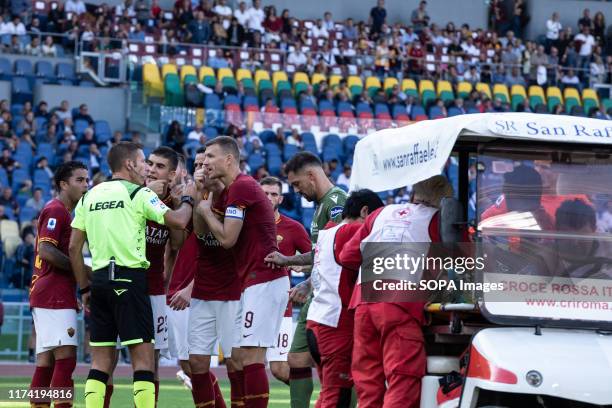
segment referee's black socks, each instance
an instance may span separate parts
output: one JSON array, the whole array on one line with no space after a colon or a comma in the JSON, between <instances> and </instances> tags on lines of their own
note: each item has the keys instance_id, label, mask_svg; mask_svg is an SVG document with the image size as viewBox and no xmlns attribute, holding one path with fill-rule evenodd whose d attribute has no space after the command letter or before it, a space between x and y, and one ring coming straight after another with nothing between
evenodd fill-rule
<instances>
[{"instance_id":1,"label":"referee's black socks","mask_svg":"<svg viewBox=\"0 0 612 408\"><path fill-rule=\"evenodd\" d=\"M136 408L155 408L155 396L154 373L151 371L135 371L133 378L133 387L134 403Z\"/></svg>"},{"instance_id":2,"label":"referee's black socks","mask_svg":"<svg viewBox=\"0 0 612 408\"><path fill-rule=\"evenodd\" d=\"M88 378L85 385L85 404L86 408L103 408L106 389L106 384L109 378L109 375L99 370L91 369L88 374Z\"/></svg>"}]
</instances>

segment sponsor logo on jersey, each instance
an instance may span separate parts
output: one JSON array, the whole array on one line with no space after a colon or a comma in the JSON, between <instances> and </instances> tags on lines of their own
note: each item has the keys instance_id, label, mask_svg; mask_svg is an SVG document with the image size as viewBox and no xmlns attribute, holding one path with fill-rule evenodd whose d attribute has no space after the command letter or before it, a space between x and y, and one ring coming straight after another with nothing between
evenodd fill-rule
<instances>
[{"instance_id":1,"label":"sponsor logo on jersey","mask_svg":"<svg viewBox=\"0 0 612 408\"><path fill-rule=\"evenodd\" d=\"M57 222L58 221L54 218L49 218L47 225L47 229L51 231L52 231L55 229Z\"/></svg>"},{"instance_id":2,"label":"sponsor logo on jersey","mask_svg":"<svg viewBox=\"0 0 612 408\"><path fill-rule=\"evenodd\" d=\"M67 333L71 338L73 337L75 333L75 329L71 327L67 329Z\"/></svg>"},{"instance_id":3,"label":"sponsor logo on jersey","mask_svg":"<svg viewBox=\"0 0 612 408\"><path fill-rule=\"evenodd\" d=\"M89 211L95 211L108 209L125 208L123 200L119 200L121 201L109 201L93 203L90 204Z\"/></svg>"},{"instance_id":4,"label":"sponsor logo on jersey","mask_svg":"<svg viewBox=\"0 0 612 408\"><path fill-rule=\"evenodd\" d=\"M154 197L150 200L150 204L155 207L157 207L162 210L166 208L166 206L158 197Z\"/></svg>"},{"instance_id":5,"label":"sponsor logo on jersey","mask_svg":"<svg viewBox=\"0 0 612 408\"><path fill-rule=\"evenodd\" d=\"M337 217L342 214L343 208L342 206L335 206L330 209L330 218L333 219Z\"/></svg>"}]
</instances>

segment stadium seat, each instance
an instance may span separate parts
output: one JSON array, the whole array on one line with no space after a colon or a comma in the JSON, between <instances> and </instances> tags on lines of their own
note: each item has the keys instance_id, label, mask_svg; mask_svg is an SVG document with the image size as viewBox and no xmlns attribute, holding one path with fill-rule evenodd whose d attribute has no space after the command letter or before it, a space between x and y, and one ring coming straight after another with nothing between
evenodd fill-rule
<instances>
[{"instance_id":1,"label":"stadium seat","mask_svg":"<svg viewBox=\"0 0 612 408\"><path fill-rule=\"evenodd\" d=\"M260 85L259 85L262 80L270 81L270 85L272 85L270 76L268 72L268 71L260 69L259 69L255 71L255 85L258 90L260 89ZM272 88L272 86L269 87Z\"/></svg>"},{"instance_id":2,"label":"stadium seat","mask_svg":"<svg viewBox=\"0 0 612 408\"><path fill-rule=\"evenodd\" d=\"M24 103L27 101L32 101L33 96L31 87L29 81L24 77L12 77L12 101L16 103Z\"/></svg>"},{"instance_id":3,"label":"stadium seat","mask_svg":"<svg viewBox=\"0 0 612 408\"><path fill-rule=\"evenodd\" d=\"M478 93L483 93L490 99L492 99L491 89L490 89L489 85L485 83L480 82L476 84L476 91L480 92Z\"/></svg>"},{"instance_id":4,"label":"stadium seat","mask_svg":"<svg viewBox=\"0 0 612 408\"><path fill-rule=\"evenodd\" d=\"M236 72L236 80L238 81L242 81L245 79L250 79L252 82L252 76L251 72L247 69L243 68L239 68Z\"/></svg>"},{"instance_id":5,"label":"stadium seat","mask_svg":"<svg viewBox=\"0 0 612 408\"><path fill-rule=\"evenodd\" d=\"M293 77L293 83L294 85L298 83L302 82L308 85L310 82L309 78L307 74L303 72L296 72Z\"/></svg>"},{"instance_id":6,"label":"stadium seat","mask_svg":"<svg viewBox=\"0 0 612 408\"><path fill-rule=\"evenodd\" d=\"M23 76L33 76L34 72L32 64L30 60L21 59L17 59L15 62L15 68L14 72L16 75Z\"/></svg>"},{"instance_id":7,"label":"stadium seat","mask_svg":"<svg viewBox=\"0 0 612 408\"><path fill-rule=\"evenodd\" d=\"M231 68L219 68L217 72L217 78L219 81L223 81L224 78L228 78L235 79L234 76L234 74Z\"/></svg>"},{"instance_id":8,"label":"stadium seat","mask_svg":"<svg viewBox=\"0 0 612 408\"><path fill-rule=\"evenodd\" d=\"M46 172L45 170L39 169L35 169L33 175L33 184L36 185L46 185L50 187L51 183L51 180L49 176Z\"/></svg>"},{"instance_id":9,"label":"stadium seat","mask_svg":"<svg viewBox=\"0 0 612 408\"><path fill-rule=\"evenodd\" d=\"M462 114L462 111L458 108L453 106L448 108L448 116L450 117L457 116Z\"/></svg>"},{"instance_id":10,"label":"stadium seat","mask_svg":"<svg viewBox=\"0 0 612 408\"><path fill-rule=\"evenodd\" d=\"M12 258L17 248L21 243L21 239L19 233L19 227L17 222L12 220L2 220L0 223L0 236L2 239L3 246L5 254L8 258Z\"/></svg>"},{"instance_id":11,"label":"stadium seat","mask_svg":"<svg viewBox=\"0 0 612 408\"><path fill-rule=\"evenodd\" d=\"M587 115L588 116L593 108L598 107L600 105L598 96L595 90L590 88L585 88L582 93L582 98L584 110Z\"/></svg>"},{"instance_id":12,"label":"stadium seat","mask_svg":"<svg viewBox=\"0 0 612 408\"><path fill-rule=\"evenodd\" d=\"M315 210L314 208L302 208L302 223L304 227L308 230L310 230L314 216Z\"/></svg>"},{"instance_id":13,"label":"stadium seat","mask_svg":"<svg viewBox=\"0 0 612 408\"><path fill-rule=\"evenodd\" d=\"M404 93L409 96L414 96L412 97L418 98L418 92L416 83L413 79L407 78L409 79L403 79L402 82L401 88Z\"/></svg>"},{"instance_id":14,"label":"stadium seat","mask_svg":"<svg viewBox=\"0 0 612 408\"><path fill-rule=\"evenodd\" d=\"M6 171L3 167L0 167L0 185L3 186L9 186L8 175Z\"/></svg>"},{"instance_id":15,"label":"stadium seat","mask_svg":"<svg viewBox=\"0 0 612 408\"><path fill-rule=\"evenodd\" d=\"M112 138L112 133L109 125L106 120L97 120L94 125L94 131L97 143L102 144L100 143L105 143Z\"/></svg>"},{"instance_id":16,"label":"stadium seat","mask_svg":"<svg viewBox=\"0 0 612 408\"><path fill-rule=\"evenodd\" d=\"M566 87L564 90L565 108L566 112L571 112L574 106L581 106L581 101L579 93L577 89L569 87Z\"/></svg>"},{"instance_id":17,"label":"stadium seat","mask_svg":"<svg viewBox=\"0 0 612 408\"><path fill-rule=\"evenodd\" d=\"M183 89L180 82L179 76L175 73L167 73L164 78L164 86L165 104L168 106L184 106L184 94Z\"/></svg>"},{"instance_id":18,"label":"stadium seat","mask_svg":"<svg viewBox=\"0 0 612 408\"><path fill-rule=\"evenodd\" d=\"M415 105L412 109L411 115L411 119L415 121L419 121L428 119L428 117L423 107L419 105Z\"/></svg>"},{"instance_id":19,"label":"stadium seat","mask_svg":"<svg viewBox=\"0 0 612 408\"><path fill-rule=\"evenodd\" d=\"M89 126L89 123L85 120L81 119L77 119L74 123L74 132L77 137L77 138L81 138L83 135L85 131Z\"/></svg>"},{"instance_id":20,"label":"stadium seat","mask_svg":"<svg viewBox=\"0 0 612 408\"><path fill-rule=\"evenodd\" d=\"M394 77L387 77L384 79L383 86L385 92L389 92L395 85L399 85L399 81Z\"/></svg>"},{"instance_id":21,"label":"stadium seat","mask_svg":"<svg viewBox=\"0 0 612 408\"><path fill-rule=\"evenodd\" d=\"M213 94L209 94L205 95L204 101L204 105L206 109L210 109L219 110L222 108L221 102L217 94L211 93Z\"/></svg>"},{"instance_id":22,"label":"stadium seat","mask_svg":"<svg viewBox=\"0 0 612 408\"><path fill-rule=\"evenodd\" d=\"M512 85L510 95L511 93L511 106L513 111L516 111L519 104L525 105L527 98L525 89L522 85L516 84Z\"/></svg>"},{"instance_id":23,"label":"stadium seat","mask_svg":"<svg viewBox=\"0 0 612 408\"><path fill-rule=\"evenodd\" d=\"M368 93L370 97L374 96L378 90L382 88L382 86L381 82L379 78L375 76L371 76L366 78L365 86Z\"/></svg>"},{"instance_id":24,"label":"stadium seat","mask_svg":"<svg viewBox=\"0 0 612 408\"><path fill-rule=\"evenodd\" d=\"M329 77L329 86L333 89L338 86L340 82L343 78L341 75L334 74ZM312 81L313 85L315 83L314 80ZM350 86L349 89L350 91Z\"/></svg>"},{"instance_id":25,"label":"stadium seat","mask_svg":"<svg viewBox=\"0 0 612 408\"><path fill-rule=\"evenodd\" d=\"M287 161L296 154L297 154L299 150L298 146L291 144L286 143L283 148L283 159L285 162Z\"/></svg>"},{"instance_id":26,"label":"stadium seat","mask_svg":"<svg viewBox=\"0 0 612 408\"><path fill-rule=\"evenodd\" d=\"M552 86L548 86L546 90L547 105L550 112L553 112L557 105L563 104L563 98L560 89L557 87Z\"/></svg>"},{"instance_id":27,"label":"stadium seat","mask_svg":"<svg viewBox=\"0 0 612 408\"><path fill-rule=\"evenodd\" d=\"M11 62L8 59L4 58L0 58L0 80L9 80L12 78L13 74L12 66Z\"/></svg>"},{"instance_id":28,"label":"stadium seat","mask_svg":"<svg viewBox=\"0 0 612 408\"><path fill-rule=\"evenodd\" d=\"M18 168L13 171L12 176L12 184L11 186L14 192L15 192L20 188L24 181L29 179L29 171L24 168Z\"/></svg>"},{"instance_id":29,"label":"stadium seat","mask_svg":"<svg viewBox=\"0 0 612 408\"><path fill-rule=\"evenodd\" d=\"M327 79L325 75L323 74L317 73L313 73L310 81L313 86L313 87L317 87L317 85L321 82L326 80Z\"/></svg>"},{"instance_id":30,"label":"stadium seat","mask_svg":"<svg viewBox=\"0 0 612 408\"><path fill-rule=\"evenodd\" d=\"M353 97L360 94L363 90L363 83L360 77L356 76L349 76L347 81L347 85Z\"/></svg>"},{"instance_id":31,"label":"stadium seat","mask_svg":"<svg viewBox=\"0 0 612 408\"><path fill-rule=\"evenodd\" d=\"M162 78L165 82L166 75L173 74L178 75L177 65L169 63L167 64L162 65Z\"/></svg>"},{"instance_id":32,"label":"stadium seat","mask_svg":"<svg viewBox=\"0 0 612 408\"><path fill-rule=\"evenodd\" d=\"M436 96L434 85L431 80L424 79L419 82L419 93L423 106L427 106L428 102L435 100Z\"/></svg>"},{"instance_id":33,"label":"stadium seat","mask_svg":"<svg viewBox=\"0 0 612 408\"><path fill-rule=\"evenodd\" d=\"M181 67L180 72L180 77L181 83L185 83L186 76L190 76L196 79L196 83L197 81L197 72L195 68L191 65L185 65Z\"/></svg>"},{"instance_id":34,"label":"stadium seat","mask_svg":"<svg viewBox=\"0 0 612 408\"><path fill-rule=\"evenodd\" d=\"M393 119L397 120L398 121L410 121L410 118L408 114L404 105L399 104L395 104L392 108L392 113Z\"/></svg>"},{"instance_id":35,"label":"stadium seat","mask_svg":"<svg viewBox=\"0 0 612 408\"><path fill-rule=\"evenodd\" d=\"M44 157L46 157L49 161L55 154L55 150L52 144L48 143L39 143L37 146L36 154L37 158Z\"/></svg>"},{"instance_id":36,"label":"stadium seat","mask_svg":"<svg viewBox=\"0 0 612 408\"><path fill-rule=\"evenodd\" d=\"M454 94L451 83L447 81L443 80L438 80L437 83L437 96L446 102L447 101L451 101L455 99Z\"/></svg>"},{"instance_id":37,"label":"stadium seat","mask_svg":"<svg viewBox=\"0 0 612 408\"><path fill-rule=\"evenodd\" d=\"M471 83L467 82L460 82L457 86L457 93L460 98L466 99L472 91L473 88Z\"/></svg>"},{"instance_id":38,"label":"stadium seat","mask_svg":"<svg viewBox=\"0 0 612 408\"><path fill-rule=\"evenodd\" d=\"M506 85L504 84L494 84L493 88L493 92L494 98L498 98L499 99L504 103L510 103L510 99L508 89Z\"/></svg>"},{"instance_id":39,"label":"stadium seat","mask_svg":"<svg viewBox=\"0 0 612 408\"><path fill-rule=\"evenodd\" d=\"M143 64L143 96L145 100L145 104L149 98L164 98L164 85L161 80L159 70L156 64Z\"/></svg>"},{"instance_id":40,"label":"stadium seat","mask_svg":"<svg viewBox=\"0 0 612 408\"><path fill-rule=\"evenodd\" d=\"M64 79L72 81L76 80L76 78L75 69L73 64L65 63L58 63L56 67L56 72L57 72L56 76L60 79Z\"/></svg>"},{"instance_id":41,"label":"stadium seat","mask_svg":"<svg viewBox=\"0 0 612 408\"><path fill-rule=\"evenodd\" d=\"M546 105L546 98L543 89L537 85L533 85L528 88L529 104L531 108L535 110L538 105L542 104Z\"/></svg>"},{"instance_id":42,"label":"stadium seat","mask_svg":"<svg viewBox=\"0 0 612 408\"><path fill-rule=\"evenodd\" d=\"M437 119L445 117L442 110L439 106L435 105L430 108L429 118L432 119Z\"/></svg>"}]
</instances>

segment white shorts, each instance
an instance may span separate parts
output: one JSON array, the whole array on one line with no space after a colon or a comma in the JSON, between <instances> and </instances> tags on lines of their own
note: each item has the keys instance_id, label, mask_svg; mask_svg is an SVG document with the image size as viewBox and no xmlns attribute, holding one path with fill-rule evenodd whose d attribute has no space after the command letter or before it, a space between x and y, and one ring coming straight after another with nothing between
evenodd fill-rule
<instances>
[{"instance_id":1,"label":"white shorts","mask_svg":"<svg viewBox=\"0 0 612 408\"><path fill-rule=\"evenodd\" d=\"M218 355L218 349L217 344L220 344L223 355L227 358L231 358L231 351L234 346L235 331L239 329L240 320L239 309L239 301L207 301L199 299L192 299L190 303L189 327L188 331L189 335L189 354L200 355Z\"/></svg>"},{"instance_id":2,"label":"white shorts","mask_svg":"<svg viewBox=\"0 0 612 408\"><path fill-rule=\"evenodd\" d=\"M189 307L183 310L174 310L167 305L166 308L168 319L168 327L169 331L168 342L169 353L170 357L186 361L189 359L188 332L188 326L190 311Z\"/></svg>"},{"instance_id":3,"label":"white shorts","mask_svg":"<svg viewBox=\"0 0 612 408\"><path fill-rule=\"evenodd\" d=\"M149 296L150 298L153 315L155 350L166 350L168 347L168 326L166 308L166 295L156 295L154 296Z\"/></svg>"},{"instance_id":4,"label":"white shorts","mask_svg":"<svg viewBox=\"0 0 612 408\"><path fill-rule=\"evenodd\" d=\"M276 343L287 304L290 285L288 277L282 277L277 279L248 287L244 291L241 297L240 304L241 324L240 329L236 334L235 344L241 347L274 347Z\"/></svg>"},{"instance_id":5,"label":"white shorts","mask_svg":"<svg viewBox=\"0 0 612 408\"><path fill-rule=\"evenodd\" d=\"M283 317L279 333L278 332L277 340L273 348L268 348L266 358L268 362L286 362L288 353L293 339L294 328L293 327L293 317Z\"/></svg>"},{"instance_id":6,"label":"white shorts","mask_svg":"<svg viewBox=\"0 0 612 408\"><path fill-rule=\"evenodd\" d=\"M58 347L67 345L74 346L78 346L77 319L77 311L74 309L56 309L36 308L31 309L36 332L36 354L52 350Z\"/></svg>"}]
</instances>

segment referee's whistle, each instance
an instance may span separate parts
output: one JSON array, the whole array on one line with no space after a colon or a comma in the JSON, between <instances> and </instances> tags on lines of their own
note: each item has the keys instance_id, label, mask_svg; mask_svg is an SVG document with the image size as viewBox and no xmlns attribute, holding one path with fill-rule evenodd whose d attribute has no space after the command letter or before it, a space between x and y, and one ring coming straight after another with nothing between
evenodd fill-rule
<instances>
[{"instance_id":1,"label":"referee's whistle","mask_svg":"<svg viewBox=\"0 0 612 408\"><path fill-rule=\"evenodd\" d=\"M115 279L115 258L113 257L111 257L109 264L108 271L109 269L109 280L111 280L111 281Z\"/></svg>"}]
</instances>

